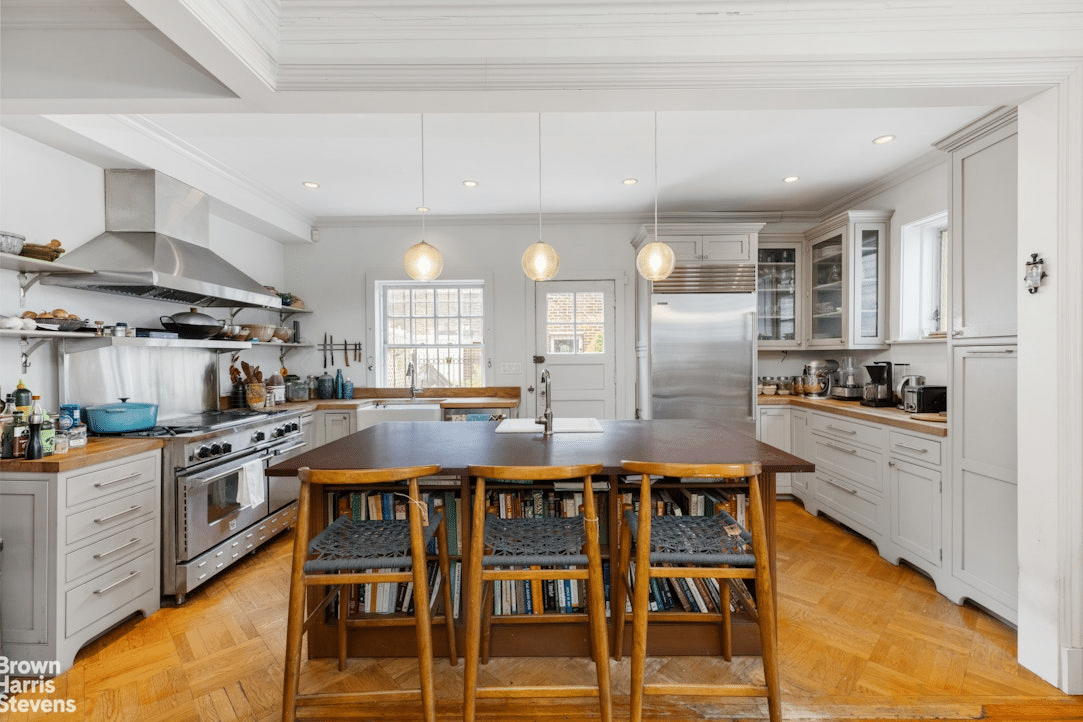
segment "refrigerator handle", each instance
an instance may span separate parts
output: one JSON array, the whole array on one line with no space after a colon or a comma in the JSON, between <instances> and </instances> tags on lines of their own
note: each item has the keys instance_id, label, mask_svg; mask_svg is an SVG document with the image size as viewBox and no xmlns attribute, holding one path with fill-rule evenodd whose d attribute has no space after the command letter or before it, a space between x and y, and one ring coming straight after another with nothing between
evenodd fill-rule
<instances>
[{"instance_id":1,"label":"refrigerator handle","mask_svg":"<svg viewBox=\"0 0 1083 722\"><path fill-rule=\"evenodd\" d=\"M748 408L748 415L755 425L756 420L755 411L755 407L757 392L756 376L758 356L757 354L756 333L756 311L751 311L746 314L748 319L748 335L751 358L749 367L752 372L749 385Z\"/></svg>"}]
</instances>

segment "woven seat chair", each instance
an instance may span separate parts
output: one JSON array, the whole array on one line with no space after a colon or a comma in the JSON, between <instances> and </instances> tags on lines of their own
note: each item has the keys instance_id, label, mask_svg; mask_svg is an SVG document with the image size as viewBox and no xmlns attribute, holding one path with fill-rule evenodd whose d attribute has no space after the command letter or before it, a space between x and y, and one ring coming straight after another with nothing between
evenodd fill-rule
<instances>
[{"instance_id":1,"label":"woven seat chair","mask_svg":"<svg viewBox=\"0 0 1083 722\"><path fill-rule=\"evenodd\" d=\"M770 722L781 720L780 685L778 667L776 613L759 485L760 464L691 464L624 461L621 465L626 472L641 475L639 512L624 508L617 582L612 585L616 641L614 658L621 660L627 591L632 593L632 656L630 668L630 721L641 722L644 695L767 697ZM650 579L661 578L713 578L719 580L721 648L725 659L731 660L730 585L733 580L753 579L756 591L755 617L759 628L765 685L715 683L699 679L687 684L646 684L645 677ZM719 509L712 517L676 516L652 516L650 500L651 476L737 480L748 478L750 530L742 529L730 515ZM631 551L634 544L634 584L629 578ZM664 622L664 614L651 616L651 622Z\"/></svg>"},{"instance_id":2,"label":"woven seat chair","mask_svg":"<svg viewBox=\"0 0 1083 722\"><path fill-rule=\"evenodd\" d=\"M570 466L470 466L467 473L475 479L469 554L465 568L468 598L472 601L466 612L463 721L474 722L477 698L508 698L599 697L601 721L611 722L612 714L608 643L598 519L590 477L602 470L601 464ZM592 685L566 685L499 687L478 687L478 664L488 660L492 609L491 594L494 580L553 580L557 579L585 580L592 657L596 666L596 683ZM486 510L486 480L543 482L577 478L583 480L583 513L569 518L502 518ZM569 621L569 614L532 614L531 622L556 623Z\"/></svg>"},{"instance_id":3,"label":"woven seat chair","mask_svg":"<svg viewBox=\"0 0 1083 722\"><path fill-rule=\"evenodd\" d=\"M291 570L282 717L285 722L296 720L299 706L319 705L320 720L334 717L336 708L344 716L356 715L357 705L364 702L421 701L424 721L435 721L432 626L434 621L445 624L450 663L457 664L452 602L448 580L449 566L445 521L442 513L429 515L419 495L418 478L439 472L439 465L365 470L299 470L300 488L298 516ZM365 627L414 626L421 684L418 689L299 694L302 637L312 624L322 622L326 606L337 597L338 603L337 644L339 671L346 670L347 628ZM402 491L409 497L407 520L373 520L353 522L349 516L341 516L314 535L310 519L313 496L332 486L344 487L408 482ZM354 583L413 582L414 615L399 614L347 620L345 591ZM434 620L431 614L427 572L427 546L435 537L445 613ZM307 591L313 587L323 587L323 596L306 611Z\"/></svg>"}]
</instances>

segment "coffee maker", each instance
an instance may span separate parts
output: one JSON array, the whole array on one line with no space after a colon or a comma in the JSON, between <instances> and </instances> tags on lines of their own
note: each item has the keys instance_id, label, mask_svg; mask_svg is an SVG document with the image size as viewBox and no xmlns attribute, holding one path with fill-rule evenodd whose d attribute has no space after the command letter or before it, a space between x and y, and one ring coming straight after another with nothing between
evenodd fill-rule
<instances>
[{"instance_id":1,"label":"coffee maker","mask_svg":"<svg viewBox=\"0 0 1083 722\"><path fill-rule=\"evenodd\" d=\"M869 374L870 380L864 387L864 395L860 403L865 406L882 407L895 405L892 377L892 363L887 361L878 361L864 367Z\"/></svg>"}]
</instances>

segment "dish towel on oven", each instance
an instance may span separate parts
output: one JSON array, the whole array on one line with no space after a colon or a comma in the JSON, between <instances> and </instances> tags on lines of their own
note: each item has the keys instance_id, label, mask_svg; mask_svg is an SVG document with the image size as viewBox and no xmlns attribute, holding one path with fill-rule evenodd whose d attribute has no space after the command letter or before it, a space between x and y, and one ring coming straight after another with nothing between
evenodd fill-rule
<instances>
[{"instance_id":1,"label":"dish towel on oven","mask_svg":"<svg viewBox=\"0 0 1083 722\"><path fill-rule=\"evenodd\" d=\"M258 459L245 463L240 471L240 477L238 481L238 502L244 507L258 506L265 501L265 483L263 461Z\"/></svg>"}]
</instances>

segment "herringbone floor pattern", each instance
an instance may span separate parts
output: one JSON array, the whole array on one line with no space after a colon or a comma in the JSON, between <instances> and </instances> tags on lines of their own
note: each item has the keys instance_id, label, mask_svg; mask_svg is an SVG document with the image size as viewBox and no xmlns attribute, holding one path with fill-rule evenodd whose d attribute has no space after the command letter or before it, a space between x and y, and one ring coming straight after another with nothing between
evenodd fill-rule
<instances>
[{"instance_id":1,"label":"herringbone floor pattern","mask_svg":"<svg viewBox=\"0 0 1083 722\"><path fill-rule=\"evenodd\" d=\"M870 544L825 519L811 517L793 502L779 504L780 644L784 718L791 721L926 720L1083 720L1083 699L1064 695L1015 663L1016 632L979 610L950 603L921 574L884 562ZM270 721L279 719L290 534L286 534L192 594L183 608L167 608L147 619L132 619L82 650L73 668L55 680L55 691L41 697L75 700L77 711L69 714L12 713L3 719L120 722ZM306 686L339 689L416 685L416 663L413 659L352 660L344 676L324 659L305 664ZM649 697L645 717L668 722L765 719L766 705L757 700L693 700L681 702ZM591 665L582 661L545 659L494 659L482 670L480 684L533 684L556 675L577 679L592 677ZM478 716L486 722L597 719L597 706L590 701L482 701ZM757 658L737 658L732 666L713 658L653 658L647 671L653 681L719 673L752 678L763 675ZM436 660L438 711L443 722L460 719L462 668ZM418 720L417 707L396 705L358 710L358 720ZM627 660L612 665L618 717L627 713Z\"/></svg>"}]
</instances>

